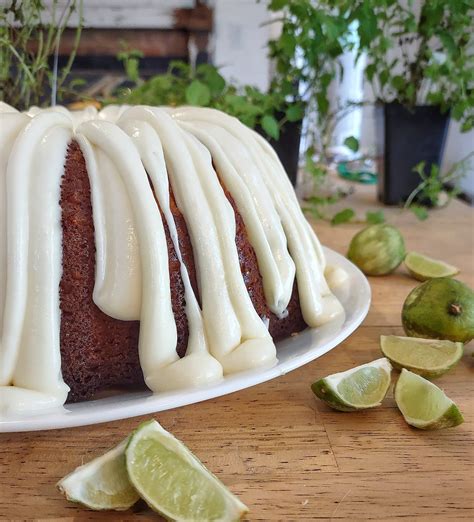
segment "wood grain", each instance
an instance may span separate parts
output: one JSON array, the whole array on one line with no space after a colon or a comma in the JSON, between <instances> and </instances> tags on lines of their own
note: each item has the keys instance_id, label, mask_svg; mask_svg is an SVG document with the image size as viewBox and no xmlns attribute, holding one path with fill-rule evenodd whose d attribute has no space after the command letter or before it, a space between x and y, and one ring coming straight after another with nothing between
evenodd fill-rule
<instances>
[{"instance_id":1,"label":"wood grain","mask_svg":"<svg viewBox=\"0 0 474 522\"><path fill-rule=\"evenodd\" d=\"M431 433L414 430L405 424L395 405L391 391L382 407L370 411L344 414L333 411L313 397L309 385L318 378L380 357L378 342L380 334L401 333L400 312L403 300L416 283L401 268L389 277L370 278L374 302L364 324L336 349L310 364L280 378L234 394L187 407L156 414L156 418L179 438L252 509L247 519L254 521L339 520L422 520L437 521L473 519L474 515L474 406L474 362L472 342L456 369L436 381L458 403L465 416L465 423L454 429ZM100 454L119 441L144 418L136 418L89 427L34 433L0 434L0 519L82 520L158 520L157 516L142 506L123 514L92 512L78 508L62 499L54 487L57 480L80 464ZM455 202L446 209L434 211L428 221L421 223L413 216L395 209L384 210L389 221L400 227L409 248L443 259L462 268L460 279L474 286L474 219L473 210L460 202ZM319 221L315 227L323 243L344 254L359 225L344 225L335 228ZM361 188L343 205L356 207L361 214L376 207L372 189Z\"/></svg>"}]
</instances>

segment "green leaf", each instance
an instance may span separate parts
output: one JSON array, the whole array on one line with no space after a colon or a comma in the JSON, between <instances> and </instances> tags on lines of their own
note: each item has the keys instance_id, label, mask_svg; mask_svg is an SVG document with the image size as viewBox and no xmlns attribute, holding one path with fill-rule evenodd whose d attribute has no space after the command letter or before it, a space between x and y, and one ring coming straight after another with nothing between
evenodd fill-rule
<instances>
[{"instance_id":1,"label":"green leaf","mask_svg":"<svg viewBox=\"0 0 474 522\"><path fill-rule=\"evenodd\" d=\"M365 72L366 76L369 81L372 81L374 75L376 71L376 67L374 63L370 64L366 67Z\"/></svg>"},{"instance_id":2,"label":"green leaf","mask_svg":"<svg viewBox=\"0 0 474 522\"><path fill-rule=\"evenodd\" d=\"M397 75L393 77L391 81L392 86L398 91L403 91L404 88L406 84L405 80L402 76L398 75Z\"/></svg>"},{"instance_id":3,"label":"green leaf","mask_svg":"<svg viewBox=\"0 0 474 522\"><path fill-rule=\"evenodd\" d=\"M303 119L304 113L304 106L301 104L292 104L287 108L286 113L286 118L291 122L301 121Z\"/></svg>"},{"instance_id":4,"label":"green leaf","mask_svg":"<svg viewBox=\"0 0 474 522\"><path fill-rule=\"evenodd\" d=\"M367 211L366 214L366 220L368 224L378 224L386 222L385 221L384 211L380 210L378 211Z\"/></svg>"},{"instance_id":5,"label":"green leaf","mask_svg":"<svg viewBox=\"0 0 474 522\"><path fill-rule=\"evenodd\" d=\"M351 150L351 151L356 152L359 150L359 140L353 136L349 136L344 140L343 144Z\"/></svg>"},{"instance_id":6,"label":"green leaf","mask_svg":"<svg viewBox=\"0 0 474 522\"><path fill-rule=\"evenodd\" d=\"M318 107L319 114L324 117L327 113L329 108L329 101L327 98L326 93L319 92L316 94L316 98Z\"/></svg>"},{"instance_id":7,"label":"green leaf","mask_svg":"<svg viewBox=\"0 0 474 522\"><path fill-rule=\"evenodd\" d=\"M465 111L468 107L468 103L465 101L460 101L460 102L454 105L451 112L452 117L456 120L460 120L462 117Z\"/></svg>"},{"instance_id":8,"label":"green leaf","mask_svg":"<svg viewBox=\"0 0 474 522\"><path fill-rule=\"evenodd\" d=\"M208 86L212 96L216 96L222 93L225 87L226 83L225 79L221 75L218 71L217 68L209 64L202 64L198 67L197 74L199 78Z\"/></svg>"},{"instance_id":9,"label":"green leaf","mask_svg":"<svg viewBox=\"0 0 474 522\"><path fill-rule=\"evenodd\" d=\"M190 85L186 88L185 93L186 102L190 105L199 106L205 106L210 103L211 97L211 93L209 87L198 80L193 80Z\"/></svg>"},{"instance_id":10,"label":"green leaf","mask_svg":"<svg viewBox=\"0 0 474 522\"><path fill-rule=\"evenodd\" d=\"M439 38L441 41L446 50L451 56L455 56L457 55L459 51L454 39L450 33L446 31L443 31L438 34Z\"/></svg>"},{"instance_id":11,"label":"green leaf","mask_svg":"<svg viewBox=\"0 0 474 522\"><path fill-rule=\"evenodd\" d=\"M386 70L382 70L380 73L379 78L381 86L382 87L386 84L389 78L389 72Z\"/></svg>"},{"instance_id":12,"label":"green leaf","mask_svg":"<svg viewBox=\"0 0 474 522\"><path fill-rule=\"evenodd\" d=\"M279 137L279 125L276 119L272 116L267 114L263 117L261 121L261 125L266 134L271 137L278 141Z\"/></svg>"},{"instance_id":13,"label":"green leaf","mask_svg":"<svg viewBox=\"0 0 474 522\"><path fill-rule=\"evenodd\" d=\"M350 221L354 218L355 214L354 210L350 208L347 208L337 213L332 217L331 222L332 225L337 225L349 222Z\"/></svg>"},{"instance_id":14,"label":"green leaf","mask_svg":"<svg viewBox=\"0 0 474 522\"><path fill-rule=\"evenodd\" d=\"M420 221L422 221L426 220L429 216L428 212L426 208L420 205L418 205L412 204L409 208L415 215Z\"/></svg>"},{"instance_id":15,"label":"green leaf","mask_svg":"<svg viewBox=\"0 0 474 522\"><path fill-rule=\"evenodd\" d=\"M289 0L272 0L270 3L269 7L271 11L277 11L282 9L287 5L288 1Z\"/></svg>"},{"instance_id":16,"label":"green leaf","mask_svg":"<svg viewBox=\"0 0 474 522\"><path fill-rule=\"evenodd\" d=\"M291 56L294 54L296 47L296 40L295 36L289 33L283 33L280 38L279 40L279 44L281 48L285 51L285 53Z\"/></svg>"}]
</instances>

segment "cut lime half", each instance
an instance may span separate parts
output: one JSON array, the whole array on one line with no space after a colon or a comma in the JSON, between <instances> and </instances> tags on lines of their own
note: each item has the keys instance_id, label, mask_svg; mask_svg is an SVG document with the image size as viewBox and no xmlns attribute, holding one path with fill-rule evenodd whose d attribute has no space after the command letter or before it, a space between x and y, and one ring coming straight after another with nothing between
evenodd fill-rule
<instances>
[{"instance_id":1,"label":"cut lime half","mask_svg":"<svg viewBox=\"0 0 474 522\"><path fill-rule=\"evenodd\" d=\"M60 481L57 486L69 501L76 502L95 510L126 510L136 503L140 497L129 481L125 463L125 450L128 439L110 451L86 464L79 467Z\"/></svg>"},{"instance_id":2,"label":"cut lime half","mask_svg":"<svg viewBox=\"0 0 474 522\"><path fill-rule=\"evenodd\" d=\"M420 376L405 369L403 369L395 388L395 397L396 403L407 423L419 429L430 430L440 429L457 426L464 421L462 414L454 402L448 398L442 390L432 383Z\"/></svg>"},{"instance_id":3,"label":"cut lime half","mask_svg":"<svg viewBox=\"0 0 474 522\"><path fill-rule=\"evenodd\" d=\"M405 265L411 275L417 280L424 281L431 279L443 277L451 277L459 273L459 269L452 265L446 263L415 252L409 252L405 258Z\"/></svg>"},{"instance_id":4,"label":"cut lime half","mask_svg":"<svg viewBox=\"0 0 474 522\"><path fill-rule=\"evenodd\" d=\"M235 496L212 474L204 466L183 444L159 425L155 420L143 423L131 436L126 451L126 464L130 480L140 495L150 507L168 519L183 521L238 521L249 509Z\"/></svg>"},{"instance_id":5,"label":"cut lime half","mask_svg":"<svg viewBox=\"0 0 474 522\"><path fill-rule=\"evenodd\" d=\"M390 379L392 367L389 361L385 357L354 368L347 371L331 375L317 381L311 386L314 393L331 407L341 411L354 411L379 406L384 398L390 385Z\"/></svg>"},{"instance_id":6,"label":"cut lime half","mask_svg":"<svg viewBox=\"0 0 474 522\"><path fill-rule=\"evenodd\" d=\"M389 335L391 336L380 336L380 344L382 352L391 362L393 366L399 369L405 368L426 378L433 378L441 376L457 364L463 353L463 344L459 342L455 342L443 340L424 339Z\"/></svg>"}]
</instances>

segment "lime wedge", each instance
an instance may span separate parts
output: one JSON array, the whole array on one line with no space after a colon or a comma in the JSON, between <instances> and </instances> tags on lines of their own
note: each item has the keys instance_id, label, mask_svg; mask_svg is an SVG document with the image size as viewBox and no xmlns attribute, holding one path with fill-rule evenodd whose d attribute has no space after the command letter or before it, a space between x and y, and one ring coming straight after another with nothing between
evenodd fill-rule
<instances>
[{"instance_id":1,"label":"lime wedge","mask_svg":"<svg viewBox=\"0 0 474 522\"><path fill-rule=\"evenodd\" d=\"M442 375L448 371L457 364L463 353L463 344L459 342L454 342L446 340L437 340L395 336L381 336L380 339L381 350L385 357L389 359L394 367L399 369L405 368L426 378L434 378Z\"/></svg>"},{"instance_id":2,"label":"lime wedge","mask_svg":"<svg viewBox=\"0 0 474 522\"><path fill-rule=\"evenodd\" d=\"M432 383L420 376L405 369L403 369L396 385L395 390L395 398L397 405L408 424L417 428L427 430L431 430L440 429L457 426L464 421L462 414L454 402L448 398L442 390Z\"/></svg>"},{"instance_id":3,"label":"lime wedge","mask_svg":"<svg viewBox=\"0 0 474 522\"><path fill-rule=\"evenodd\" d=\"M390 383L390 379L392 367L389 361L385 357L372 362L356 367L347 371L331 375L317 381L311 386L314 393L331 407L341 411L354 411L379 406L387 393Z\"/></svg>"},{"instance_id":4,"label":"lime wedge","mask_svg":"<svg viewBox=\"0 0 474 522\"><path fill-rule=\"evenodd\" d=\"M431 279L443 277L450 277L459 273L459 269L442 261L436 260L415 252L409 252L405 258L405 265L411 275L417 280L424 281Z\"/></svg>"},{"instance_id":5,"label":"lime wedge","mask_svg":"<svg viewBox=\"0 0 474 522\"><path fill-rule=\"evenodd\" d=\"M131 436L126 451L126 462L129 478L140 495L150 507L168 519L184 521L214 520L225 521L239 520L249 509L214 476L204 466L184 445L159 425L155 420L143 423Z\"/></svg>"},{"instance_id":6,"label":"lime wedge","mask_svg":"<svg viewBox=\"0 0 474 522\"><path fill-rule=\"evenodd\" d=\"M96 510L125 510L129 508L139 500L139 495L129 481L125 463L125 450L128 438L119 445L103 455L78 468L58 482L57 486L67 499L73 502L77 502L89 508Z\"/></svg>"}]
</instances>

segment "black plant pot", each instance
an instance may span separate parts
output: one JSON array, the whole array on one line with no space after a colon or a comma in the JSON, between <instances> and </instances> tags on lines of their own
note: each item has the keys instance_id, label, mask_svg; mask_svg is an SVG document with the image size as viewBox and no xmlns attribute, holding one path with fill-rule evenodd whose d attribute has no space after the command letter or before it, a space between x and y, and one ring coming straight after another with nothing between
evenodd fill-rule
<instances>
[{"instance_id":1,"label":"black plant pot","mask_svg":"<svg viewBox=\"0 0 474 522\"><path fill-rule=\"evenodd\" d=\"M293 186L296 185L299 160L299 154L301 137L302 121L296 122L286 122L280 130L280 136L278 140L272 139L267 140L275 150ZM264 138L269 139L261 128L256 129ZM277 114L278 119L283 118L284 114Z\"/></svg>"},{"instance_id":2,"label":"black plant pot","mask_svg":"<svg viewBox=\"0 0 474 522\"><path fill-rule=\"evenodd\" d=\"M379 107L379 122L384 121L384 127L376 130L380 137L383 131L383 151L379 151L383 158L383 163L379 167L378 197L385 204L394 205L405 201L420 182L419 174L413 172L413 168L422 161L426 161L426 171L429 172L432 164L440 165L442 158L449 120L449 113L442 114L438 106L419 106L409 109L397 103L389 103Z\"/></svg>"}]
</instances>

